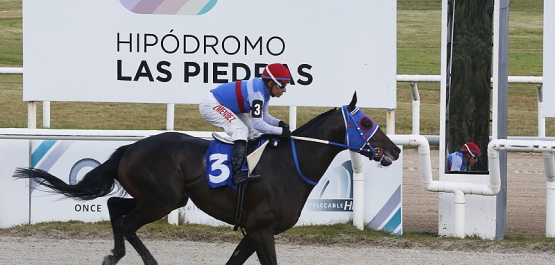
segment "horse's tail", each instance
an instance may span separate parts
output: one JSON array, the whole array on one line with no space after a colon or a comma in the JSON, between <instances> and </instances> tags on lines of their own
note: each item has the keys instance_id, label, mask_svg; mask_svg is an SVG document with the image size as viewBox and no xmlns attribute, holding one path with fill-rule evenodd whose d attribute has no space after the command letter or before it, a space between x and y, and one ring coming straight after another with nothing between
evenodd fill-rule
<instances>
[{"instance_id":1,"label":"horse's tail","mask_svg":"<svg viewBox=\"0 0 555 265\"><path fill-rule=\"evenodd\" d=\"M51 189L51 192L59 193L71 198L77 198L83 200L90 200L110 194L115 186L115 182L118 178L118 169L121 158L130 145L126 145L118 148L110 157L107 161L92 170L85 175L81 181L74 185L70 185L51 174L43 170L34 168L17 168L13 176L14 177L20 179L30 179L35 181L41 185Z\"/></svg>"}]
</instances>

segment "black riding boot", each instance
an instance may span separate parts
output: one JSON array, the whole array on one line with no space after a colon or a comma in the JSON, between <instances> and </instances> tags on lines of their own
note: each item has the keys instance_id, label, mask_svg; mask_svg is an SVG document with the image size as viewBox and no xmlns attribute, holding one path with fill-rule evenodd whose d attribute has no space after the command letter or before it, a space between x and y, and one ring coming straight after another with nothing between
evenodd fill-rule
<instances>
[{"instance_id":1,"label":"black riding boot","mask_svg":"<svg viewBox=\"0 0 555 265\"><path fill-rule=\"evenodd\" d=\"M249 175L248 170L246 171L241 170L243 164L246 158L247 152L247 142L243 140L234 140L234 145L231 162L232 162L233 180L233 184L238 184L242 183L246 181L251 181L259 179L259 175Z\"/></svg>"}]
</instances>

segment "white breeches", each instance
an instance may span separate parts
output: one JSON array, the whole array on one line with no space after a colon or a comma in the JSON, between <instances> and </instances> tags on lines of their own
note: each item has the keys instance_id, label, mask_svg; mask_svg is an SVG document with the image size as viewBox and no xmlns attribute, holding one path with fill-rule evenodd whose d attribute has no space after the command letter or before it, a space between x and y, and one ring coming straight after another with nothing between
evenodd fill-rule
<instances>
[{"instance_id":1,"label":"white breeches","mask_svg":"<svg viewBox=\"0 0 555 265\"><path fill-rule=\"evenodd\" d=\"M231 111L227 108L220 104L220 102L214 97L212 93L207 93L201 101L199 105L199 109L202 116L209 122L214 125L223 129L234 141L239 140L249 140L259 136L259 132L254 129L249 115L244 113L236 114Z\"/></svg>"}]
</instances>

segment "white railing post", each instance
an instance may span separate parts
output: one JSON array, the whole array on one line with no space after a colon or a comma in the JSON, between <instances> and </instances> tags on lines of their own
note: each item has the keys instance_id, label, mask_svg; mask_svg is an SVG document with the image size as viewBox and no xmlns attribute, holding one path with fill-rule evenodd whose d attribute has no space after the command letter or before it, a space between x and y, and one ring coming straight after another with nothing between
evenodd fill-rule
<instances>
[{"instance_id":1,"label":"white railing post","mask_svg":"<svg viewBox=\"0 0 555 265\"><path fill-rule=\"evenodd\" d=\"M544 167L546 174L546 236L551 238L555 237L555 168L554 153L550 152L543 152Z\"/></svg>"},{"instance_id":2,"label":"white railing post","mask_svg":"<svg viewBox=\"0 0 555 265\"><path fill-rule=\"evenodd\" d=\"M27 125L29 129L36 129L37 125L36 119L37 120L36 106L36 102L34 101L29 101L28 104L28 125Z\"/></svg>"},{"instance_id":3,"label":"white railing post","mask_svg":"<svg viewBox=\"0 0 555 265\"><path fill-rule=\"evenodd\" d=\"M353 172L353 224L356 228L360 230L364 230L364 185L365 187L364 181L363 162L361 156L357 153L349 151L351 159Z\"/></svg>"},{"instance_id":4,"label":"white railing post","mask_svg":"<svg viewBox=\"0 0 555 265\"><path fill-rule=\"evenodd\" d=\"M412 97L412 134L416 135L420 134L420 101L418 89L417 82L410 82L411 93Z\"/></svg>"},{"instance_id":5,"label":"white railing post","mask_svg":"<svg viewBox=\"0 0 555 265\"><path fill-rule=\"evenodd\" d=\"M290 130L293 130L297 128L297 106L290 106L289 109L289 120Z\"/></svg>"},{"instance_id":6,"label":"white railing post","mask_svg":"<svg viewBox=\"0 0 555 265\"><path fill-rule=\"evenodd\" d=\"M50 101L43 101L43 128L50 128Z\"/></svg>"},{"instance_id":7,"label":"white railing post","mask_svg":"<svg viewBox=\"0 0 555 265\"><path fill-rule=\"evenodd\" d=\"M391 135L395 134L395 109L387 109L386 112L386 134Z\"/></svg>"},{"instance_id":8,"label":"white railing post","mask_svg":"<svg viewBox=\"0 0 555 265\"><path fill-rule=\"evenodd\" d=\"M543 98L542 89L543 85L541 84L537 84L536 86L538 102L538 137L545 137L545 119L543 116Z\"/></svg>"},{"instance_id":9,"label":"white railing post","mask_svg":"<svg viewBox=\"0 0 555 265\"><path fill-rule=\"evenodd\" d=\"M168 223L174 225L179 225L179 209L176 209L169 213L168 215Z\"/></svg>"},{"instance_id":10,"label":"white railing post","mask_svg":"<svg viewBox=\"0 0 555 265\"><path fill-rule=\"evenodd\" d=\"M175 108L175 104L171 103L167 104L167 109L166 126L166 130L174 130L174 124Z\"/></svg>"}]
</instances>

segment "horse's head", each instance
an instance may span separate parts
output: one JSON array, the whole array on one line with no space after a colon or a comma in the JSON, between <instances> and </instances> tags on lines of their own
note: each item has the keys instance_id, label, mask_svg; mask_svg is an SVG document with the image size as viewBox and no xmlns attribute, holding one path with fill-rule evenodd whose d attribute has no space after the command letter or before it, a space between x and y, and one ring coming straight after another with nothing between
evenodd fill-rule
<instances>
[{"instance_id":1,"label":"horse's head","mask_svg":"<svg viewBox=\"0 0 555 265\"><path fill-rule=\"evenodd\" d=\"M392 162L398 159L400 152L400 148L395 145L383 131L379 128L378 124L357 107L356 108L357 97L355 92L349 105L342 107L344 117L347 130L346 135L346 143L351 151L357 152L374 160L379 162L383 166L388 166L392 164Z\"/></svg>"}]
</instances>

